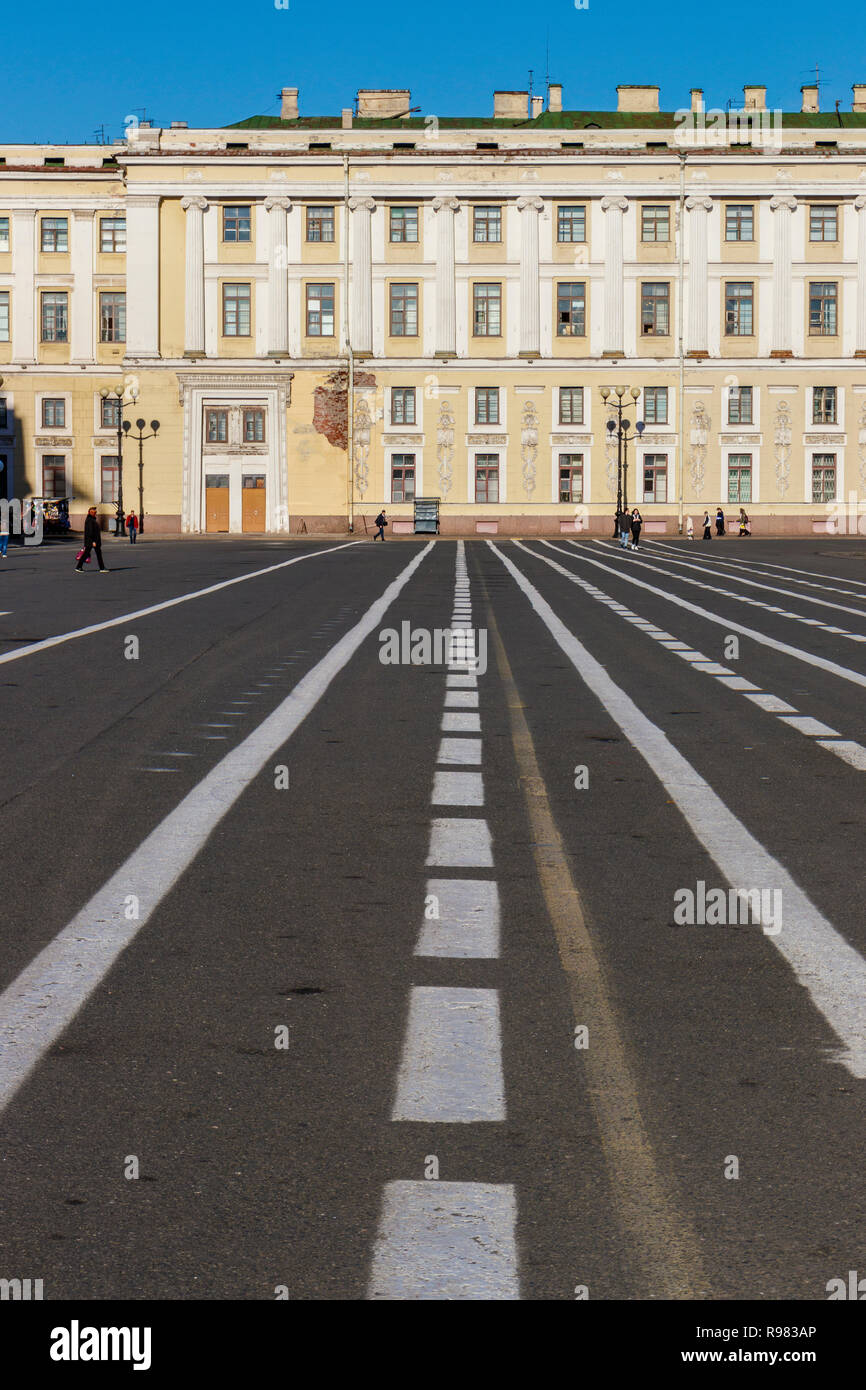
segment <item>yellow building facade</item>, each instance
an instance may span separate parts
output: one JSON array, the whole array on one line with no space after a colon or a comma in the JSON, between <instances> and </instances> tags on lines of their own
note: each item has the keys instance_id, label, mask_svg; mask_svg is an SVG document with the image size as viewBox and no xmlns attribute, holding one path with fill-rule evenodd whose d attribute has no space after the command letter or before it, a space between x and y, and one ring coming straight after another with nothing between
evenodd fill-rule
<instances>
[{"instance_id":1,"label":"yellow building facade","mask_svg":"<svg viewBox=\"0 0 866 1390\"><path fill-rule=\"evenodd\" d=\"M114 146L0 146L0 485L9 499L68 499L74 526L92 503L113 515L121 482L125 511L143 501L145 533L313 533L363 530L384 504L396 532L412 529L413 497L439 497L442 534L556 534L576 528L608 531L620 483L651 531L674 533L719 505L734 516L744 505L759 534L850 528L866 491L866 90L855 86L851 111L822 115L814 88L804 88L801 113L767 110L765 88L745 88L742 112L708 113L698 90L679 112L659 112L657 87L620 87L615 112L567 111L555 84L544 98L496 92L493 116L462 119L410 115L411 93L364 91L336 118L299 116L297 89L285 89L280 118L255 117L220 130L138 126ZM124 391L120 419L160 423L142 450L127 437L118 469L118 386ZM624 460L609 429L619 389L631 431Z\"/></svg>"}]
</instances>

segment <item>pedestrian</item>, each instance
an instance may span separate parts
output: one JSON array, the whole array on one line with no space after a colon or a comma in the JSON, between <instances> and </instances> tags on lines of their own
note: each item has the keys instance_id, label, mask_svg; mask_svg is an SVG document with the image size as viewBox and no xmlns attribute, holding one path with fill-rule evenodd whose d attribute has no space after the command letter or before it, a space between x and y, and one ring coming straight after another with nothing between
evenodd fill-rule
<instances>
[{"instance_id":1,"label":"pedestrian","mask_svg":"<svg viewBox=\"0 0 866 1390\"><path fill-rule=\"evenodd\" d=\"M642 517L637 507L634 507L631 513L630 522L632 538L632 549L637 550L639 547L639 542L642 525Z\"/></svg>"},{"instance_id":2,"label":"pedestrian","mask_svg":"<svg viewBox=\"0 0 866 1390\"><path fill-rule=\"evenodd\" d=\"M687 538L692 542L694 538L694 527L692 518L689 514L687 518L686 524Z\"/></svg>"},{"instance_id":3,"label":"pedestrian","mask_svg":"<svg viewBox=\"0 0 866 1390\"><path fill-rule=\"evenodd\" d=\"M751 533L749 529L749 519L743 507L740 508L739 523L739 537L749 537Z\"/></svg>"},{"instance_id":4,"label":"pedestrian","mask_svg":"<svg viewBox=\"0 0 866 1390\"><path fill-rule=\"evenodd\" d=\"M101 548L101 533L99 520L96 507L91 505L85 518L84 533L84 546L77 559L76 572L83 572L83 565L89 562L91 550L95 550L100 574L108 571L104 563Z\"/></svg>"},{"instance_id":5,"label":"pedestrian","mask_svg":"<svg viewBox=\"0 0 866 1390\"><path fill-rule=\"evenodd\" d=\"M0 558L6 559L9 540L9 530L8 507L0 509Z\"/></svg>"},{"instance_id":6,"label":"pedestrian","mask_svg":"<svg viewBox=\"0 0 866 1390\"><path fill-rule=\"evenodd\" d=\"M135 544L139 527L138 519L133 509L131 510L126 519L126 525L129 538L131 544Z\"/></svg>"},{"instance_id":7,"label":"pedestrian","mask_svg":"<svg viewBox=\"0 0 866 1390\"><path fill-rule=\"evenodd\" d=\"M705 511L705 514L703 524L703 539L706 541L711 539L711 523L708 511Z\"/></svg>"},{"instance_id":8,"label":"pedestrian","mask_svg":"<svg viewBox=\"0 0 866 1390\"><path fill-rule=\"evenodd\" d=\"M618 513L618 523L621 548L627 549L629 544L630 528L630 515L625 509L620 509Z\"/></svg>"},{"instance_id":9,"label":"pedestrian","mask_svg":"<svg viewBox=\"0 0 866 1390\"><path fill-rule=\"evenodd\" d=\"M725 517L721 505L719 505L715 518L717 535L721 537L725 535Z\"/></svg>"},{"instance_id":10,"label":"pedestrian","mask_svg":"<svg viewBox=\"0 0 866 1390\"><path fill-rule=\"evenodd\" d=\"M384 508L383 508L375 519L375 524L378 529L376 535L374 535L373 540L380 539L385 542L384 528L388 524Z\"/></svg>"}]
</instances>

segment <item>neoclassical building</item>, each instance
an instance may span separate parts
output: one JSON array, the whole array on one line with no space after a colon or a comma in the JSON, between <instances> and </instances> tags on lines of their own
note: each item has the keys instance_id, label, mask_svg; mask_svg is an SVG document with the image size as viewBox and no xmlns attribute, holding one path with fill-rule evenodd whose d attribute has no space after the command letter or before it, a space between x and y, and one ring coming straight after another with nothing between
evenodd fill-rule
<instances>
[{"instance_id":1,"label":"neoclassical building","mask_svg":"<svg viewBox=\"0 0 866 1390\"><path fill-rule=\"evenodd\" d=\"M819 112L816 87L803 87L801 112L767 110L765 87L747 87L740 112L707 112L699 89L678 111L660 112L658 87L618 87L616 111L566 110L560 85L543 96L498 91L492 117L450 118L415 114L409 91L364 91L336 117L300 117L297 89L284 89L280 117L253 117L218 130L137 125L112 146L0 146L0 478L7 498L68 498L74 523L94 501L108 517L119 494L118 418L160 422L156 438L123 446L123 501L145 511L145 532L336 532L363 528L385 503L397 531L411 528L413 497L439 497L443 533L558 533L582 526L608 530L617 490L617 444L608 427L620 398L630 425L623 482L652 530L674 532L705 510L746 508L760 532L826 530L828 517L866 497L866 87L855 86L851 111Z\"/></svg>"}]
</instances>

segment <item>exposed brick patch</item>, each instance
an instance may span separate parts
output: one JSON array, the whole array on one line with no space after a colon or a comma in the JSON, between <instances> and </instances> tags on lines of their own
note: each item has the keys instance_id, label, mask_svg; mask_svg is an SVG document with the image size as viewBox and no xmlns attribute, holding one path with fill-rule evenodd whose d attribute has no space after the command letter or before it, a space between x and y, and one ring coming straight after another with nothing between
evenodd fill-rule
<instances>
[{"instance_id":1,"label":"exposed brick patch","mask_svg":"<svg viewBox=\"0 0 866 1390\"><path fill-rule=\"evenodd\" d=\"M314 394L314 411L313 424L316 431L324 436L333 447L345 451L348 445L348 373L346 369L339 369L329 375L321 386L316 387ZM355 389L376 388L376 379L371 372L355 372Z\"/></svg>"}]
</instances>

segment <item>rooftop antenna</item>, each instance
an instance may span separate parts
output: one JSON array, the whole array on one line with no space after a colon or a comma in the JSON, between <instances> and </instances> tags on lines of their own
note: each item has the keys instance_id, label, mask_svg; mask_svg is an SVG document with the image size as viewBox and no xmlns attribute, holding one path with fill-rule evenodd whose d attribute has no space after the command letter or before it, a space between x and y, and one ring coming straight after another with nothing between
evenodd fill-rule
<instances>
[{"instance_id":1,"label":"rooftop antenna","mask_svg":"<svg viewBox=\"0 0 866 1390\"><path fill-rule=\"evenodd\" d=\"M548 26L546 38L546 56L545 75L546 93L545 105L548 110L549 108L550 77L549 58L550 49L549 40L549 26Z\"/></svg>"}]
</instances>

